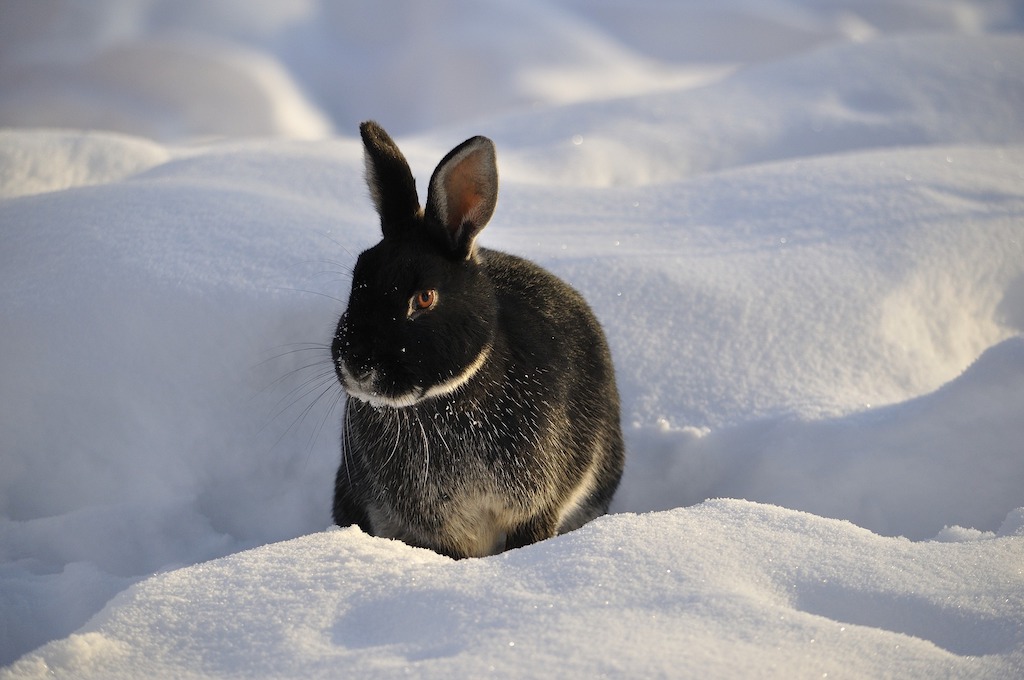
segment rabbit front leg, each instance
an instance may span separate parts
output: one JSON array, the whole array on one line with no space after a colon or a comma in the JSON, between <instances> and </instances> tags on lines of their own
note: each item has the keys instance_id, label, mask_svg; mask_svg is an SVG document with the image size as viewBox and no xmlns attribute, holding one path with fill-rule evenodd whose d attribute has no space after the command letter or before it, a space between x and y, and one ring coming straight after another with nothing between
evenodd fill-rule
<instances>
[{"instance_id":1,"label":"rabbit front leg","mask_svg":"<svg viewBox=\"0 0 1024 680\"><path fill-rule=\"evenodd\" d=\"M366 510L352 498L350 489L339 471L337 477L332 512L335 523L341 527L356 525L366 534L375 535Z\"/></svg>"},{"instance_id":2,"label":"rabbit front leg","mask_svg":"<svg viewBox=\"0 0 1024 680\"><path fill-rule=\"evenodd\" d=\"M557 514L551 510L547 510L536 515L508 532L506 536L505 549L508 550L523 547L555 536L557 532Z\"/></svg>"}]
</instances>

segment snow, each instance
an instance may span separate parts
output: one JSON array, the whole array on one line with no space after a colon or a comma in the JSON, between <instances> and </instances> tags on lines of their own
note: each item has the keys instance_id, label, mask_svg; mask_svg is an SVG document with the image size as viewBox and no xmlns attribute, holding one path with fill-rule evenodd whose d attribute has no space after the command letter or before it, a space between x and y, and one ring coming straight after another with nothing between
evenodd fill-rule
<instances>
[{"instance_id":1,"label":"snow","mask_svg":"<svg viewBox=\"0 0 1024 680\"><path fill-rule=\"evenodd\" d=\"M68 2L5 4L0 33L0 573L0 678L449 676L900 677L1019 677L1024 667L1024 18L1016 2L725 0L711 1L448 0L399 10L376 2ZM617 368L630 459L611 513L568 535L491 558L458 561L328 524L342 400L326 352L356 254L377 239L354 125L375 117L398 138L422 184L444 152L473 133L497 142L502 183L498 209L481 243L532 257L581 289L606 327Z\"/></svg>"},{"instance_id":2,"label":"snow","mask_svg":"<svg viewBox=\"0 0 1024 680\"><path fill-rule=\"evenodd\" d=\"M1007 669L1002 658L1021 646L1018 544L1024 534L967 543L917 543L875 535L848 523L742 501L719 500L694 508L642 515L611 515L547 545L535 545L490 559L453 562L428 551L365 536L355 528L322 532L147 579L118 596L89 629L50 645L14 666L15 677L160 677L211 677L387 676L409 670L421 675L590 677L601 676L746 675L800 677L891 675L901 677L945 675L996 676ZM692 558L697 542L702 559ZM666 535L690 540L665 541Z\"/></svg>"}]
</instances>

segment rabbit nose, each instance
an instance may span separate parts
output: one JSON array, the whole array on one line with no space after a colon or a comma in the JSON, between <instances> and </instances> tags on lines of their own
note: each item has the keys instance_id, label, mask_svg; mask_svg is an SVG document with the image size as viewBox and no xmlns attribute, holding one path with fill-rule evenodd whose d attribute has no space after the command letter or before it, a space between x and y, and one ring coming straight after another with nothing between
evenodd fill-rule
<instances>
[{"instance_id":1,"label":"rabbit nose","mask_svg":"<svg viewBox=\"0 0 1024 680\"><path fill-rule=\"evenodd\" d=\"M349 375L360 383L364 383L371 379L374 373L372 360L368 357L357 357L351 355L344 359L344 363Z\"/></svg>"},{"instance_id":2,"label":"rabbit nose","mask_svg":"<svg viewBox=\"0 0 1024 680\"><path fill-rule=\"evenodd\" d=\"M362 383L367 381L371 376L373 372L369 366L361 366L357 368L350 369L350 374L358 381Z\"/></svg>"}]
</instances>

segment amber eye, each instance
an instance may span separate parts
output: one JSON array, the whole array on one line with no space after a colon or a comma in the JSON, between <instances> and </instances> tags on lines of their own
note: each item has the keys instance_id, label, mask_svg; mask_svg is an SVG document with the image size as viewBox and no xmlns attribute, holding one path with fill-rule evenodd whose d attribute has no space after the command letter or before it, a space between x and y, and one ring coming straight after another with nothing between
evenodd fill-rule
<instances>
[{"instance_id":1,"label":"amber eye","mask_svg":"<svg viewBox=\"0 0 1024 680\"><path fill-rule=\"evenodd\" d=\"M410 309L411 313L423 312L431 309L436 305L438 295L436 290L432 289L425 289L414 294L410 301Z\"/></svg>"}]
</instances>

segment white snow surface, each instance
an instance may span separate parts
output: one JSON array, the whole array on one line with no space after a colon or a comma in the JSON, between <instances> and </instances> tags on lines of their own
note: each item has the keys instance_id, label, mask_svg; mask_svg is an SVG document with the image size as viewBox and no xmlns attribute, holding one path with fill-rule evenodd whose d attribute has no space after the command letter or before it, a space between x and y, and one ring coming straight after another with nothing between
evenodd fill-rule
<instances>
[{"instance_id":1,"label":"white snow surface","mask_svg":"<svg viewBox=\"0 0 1024 680\"><path fill-rule=\"evenodd\" d=\"M0 6L0 678L273 677L922 677L1024 677L1024 10L1012 0L714 0L450 0L410 4L316 0L53 0ZM494 557L461 561L328 525L342 409L327 350L355 257L379 236L363 180L356 123L374 117L396 136L422 184L444 152L473 133L496 141L502 182L498 209L480 242L532 258L572 282L590 301L610 337L622 398L629 463L611 513L572 533Z\"/></svg>"}]
</instances>

